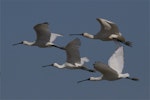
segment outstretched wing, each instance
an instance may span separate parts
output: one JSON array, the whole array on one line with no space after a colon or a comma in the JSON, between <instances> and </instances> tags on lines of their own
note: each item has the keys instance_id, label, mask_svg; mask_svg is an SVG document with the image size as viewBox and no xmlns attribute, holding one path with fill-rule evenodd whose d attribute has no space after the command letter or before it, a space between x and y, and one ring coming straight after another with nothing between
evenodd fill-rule
<instances>
[{"instance_id":1,"label":"outstretched wing","mask_svg":"<svg viewBox=\"0 0 150 100\"><path fill-rule=\"evenodd\" d=\"M107 23L105 19L99 18L97 18L97 20L101 25L101 31L110 30L111 29L111 25L110 27L109 23Z\"/></svg>"},{"instance_id":2,"label":"outstretched wing","mask_svg":"<svg viewBox=\"0 0 150 100\"><path fill-rule=\"evenodd\" d=\"M81 44L80 40L81 39L77 38L67 44L66 48L65 46L67 58L67 62L72 64L79 63L80 63L81 59L80 61L80 55L79 48Z\"/></svg>"},{"instance_id":3,"label":"outstretched wing","mask_svg":"<svg viewBox=\"0 0 150 100\"><path fill-rule=\"evenodd\" d=\"M106 20L107 19L97 18L98 21L101 25L101 29L99 33L97 35L101 33L114 34L120 34L119 30L117 26L114 22Z\"/></svg>"},{"instance_id":4,"label":"outstretched wing","mask_svg":"<svg viewBox=\"0 0 150 100\"><path fill-rule=\"evenodd\" d=\"M108 62L109 67L110 67L119 73L123 73L122 72L124 65L124 55L123 46L120 46L113 54L109 59Z\"/></svg>"},{"instance_id":5,"label":"outstretched wing","mask_svg":"<svg viewBox=\"0 0 150 100\"><path fill-rule=\"evenodd\" d=\"M105 20L111 27L110 31L114 34L120 34L118 27L115 23L111 21Z\"/></svg>"},{"instance_id":6,"label":"outstretched wing","mask_svg":"<svg viewBox=\"0 0 150 100\"><path fill-rule=\"evenodd\" d=\"M48 24L47 22L39 24L38 24L34 26L34 30L36 31L36 35L37 37L36 42L42 42L46 43L50 41L50 36L51 36L50 32L51 33L49 29Z\"/></svg>"}]
</instances>

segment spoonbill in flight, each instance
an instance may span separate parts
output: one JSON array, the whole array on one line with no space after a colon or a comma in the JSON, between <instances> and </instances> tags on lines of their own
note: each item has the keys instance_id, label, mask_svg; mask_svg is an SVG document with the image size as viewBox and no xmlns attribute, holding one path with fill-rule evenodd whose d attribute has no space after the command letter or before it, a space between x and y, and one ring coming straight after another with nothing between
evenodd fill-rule
<instances>
[{"instance_id":1,"label":"spoonbill in flight","mask_svg":"<svg viewBox=\"0 0 150 100\"><path fill-rule=\"evenodd\" d=\"M51 46L59 48L60 47L56 45L52 42L57 38L55 37L61 36L62 36L62 35L54 33L51 33L48 26L50 25L46 22L42 23L41 23L34 26L34 29L36 33L37 39L36 37L36 41L33 42L23 41L12 45L25 44L23 45L33 46L37 46L41 48L51 47Z\"/></svg>"},{"instance_id":2,"label":"spoonbill in flight","mask_svg":"<svg viewBox=\"0 0 150 100\"><path fill-rule=\"evenodd\" d=\"M133 78L129 77L129 74L127 73L123 74L122 72L124 65L124 57L123 46L122 46L120 47L119 47L109 59L108 61L108 65L101 62L97 62L93 64L95 69L103 74L102 76L98 77L91 77L87 79L79 81L77 82L79 83L81 82L90 80L91 81L106 80L112 81L114 80L123 79L123 78L132 80L137 81L139 80L137 78Z\"/></svg>"},{"instance_id":3,"label":"spoonbill in flight","mask_svg":"<svg viewBox=\"0 0 150 100\"><path fill-rule=\"evenodd\" d=\"M105 19L99 18L97 18L97 20L101 25L101 30L95 35L90 34L86 32L81 34L69 34L72 35L81 35L88 38L95 39L99 39L103 41L111 41L112 40L120 42L126 45L131 47L132 45L133 44L129 41L126 41L125 39L119 31L118 27L117 26L114 22L109 21Z\"/></svg>"},{"instance_id":4,"label":"spoonbill in flight","mask_svg":"<svg viewBox=\"0 0 150 100\"><path fill-rule=\"evenodd\" d=\"M85 62L89 62L89 59L86 57L80 58L80 55L79 48L81 44L80 39L77 38L75 39L70 42L64 47L60 48L66 51L66 54L67 58L65 63L61 65L57 63L49 64L50 65L43 66L41 67L53 66L57 68L61 68L74 69L80 69L85 70L91 72L95 72L95 70L89 69L84 65Z\"/></svg>"}]
</instances>

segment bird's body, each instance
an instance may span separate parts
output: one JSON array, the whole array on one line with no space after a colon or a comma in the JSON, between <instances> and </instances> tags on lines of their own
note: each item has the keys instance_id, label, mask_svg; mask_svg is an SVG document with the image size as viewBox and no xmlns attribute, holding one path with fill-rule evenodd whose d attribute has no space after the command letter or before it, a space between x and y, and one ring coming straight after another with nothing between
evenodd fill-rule
<instances>
[{"instance_id":1,"label":"bird's body","mask_svg":"<svg viewBox=\"0 0 150 100\"><path fill-rule=\"evenodd\" d=\"M27 41L23 41L19 43L13 45L15 45L22 44L30 46L37 46L41 48L52 47L52 46L60 48L53 43L55 39L59 36L63 36L62 35L55 33L51 33L49 27L48 28L48 23L46 22L44 23L38 24L33 27L36 33L36 41L32 42Z\"/></svg>"},{"instance_id":2,"label":"bird's body","mask_svg":"<svg viewBox=\"0 0 150 100\"><path fill-rule=\"evenodd\" d=\"M80 81L79 82L90 80L92 81L105 80L112 81L125 78L125 79L129 79L137 81L139 79L135 78L131 78L128 76L131 76L127 73L122 73L122 72L124 65L124 57L123 46L122 46L118 48L109 59L108 61L108 65L101 62L97 62L93 64L95 69L100 72L102 73L102 75L98 77L91 77L87 79Z\"/></svg>"},{"instance_id":3,"label":"bird's body","mask_svg":"<svg viewBox=\"0 0 150 100\"><path fill-rule=\"evenodd\" d=\"M117 26L114 22L109 21L105 19L99 18L97 18L97 20L101 25L101 30L97 33L95 34L97 35L93 35L86 32L81 34L69 34L72 35L81 35L88 38L94 39L98 39L104 41L117 41L122 43L128 46L132 46L131 42L130 41L126 41L125 39L119 31L118 27Z\"/></svg>"},{"instance_id":4,"label":"bird's body","mask_svg":"<svg viewBox=\"0 0 150 100\"><path fill-rule=\"evenodd\" d=\"M76 69L81 69L86 70L92 72L94 72L94 70L89 69L86 67L85 67L84 63L89 61L90 60L86 57L81 58L80 55L80 54L79 50L78 50L81 44L80 39L77 38L67 44L64 48L62 46L62 49L66 51L66 53L67 59L65 63L61 65L57 63L55 63L48 65L42 67L51 66L53 66L59 68Z\"/></svg>"}]
</instances>

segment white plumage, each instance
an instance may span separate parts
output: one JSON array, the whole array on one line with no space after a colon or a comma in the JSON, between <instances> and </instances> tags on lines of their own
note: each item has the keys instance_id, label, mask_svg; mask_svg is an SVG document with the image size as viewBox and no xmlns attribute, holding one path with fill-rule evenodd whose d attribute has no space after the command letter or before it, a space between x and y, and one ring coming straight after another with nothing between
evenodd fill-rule
<instances>
[{"instance_id":1,"label":"white plumage","mask_svg":"<svg viewBox=\"0 0 150 100\"><path fill-rule=\"evenodd\" d=\"M111 68L116 71L117 71L118 74L121 74L124 66L124 57L123 46L122 46L116 50L113 55L109 58L108 63L108 64L110 67Z\"/></svg>"}]
</instances>

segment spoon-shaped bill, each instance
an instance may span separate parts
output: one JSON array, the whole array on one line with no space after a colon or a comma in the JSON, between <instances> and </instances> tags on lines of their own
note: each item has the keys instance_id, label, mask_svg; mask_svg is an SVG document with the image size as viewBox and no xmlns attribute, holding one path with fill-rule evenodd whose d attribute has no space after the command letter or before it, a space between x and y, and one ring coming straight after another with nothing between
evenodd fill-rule
<instances>
[{"instance_id":1,"label":"spoon-shaped bill","mask_svg":"<svg viewBox=\"0 0 150 100\"><path fill-rule=\"evenodd\" d=\"M23 42L18 42L20 43L11 44L14 46L21 44L23 44Z\"/></svg>"},{"instance_id":2,"label":"spoon-shaped bill","mask_svg":"<svg viewBox=\"0 0 150 100\"><path fill-rule=\"evenodd\" d=\"M80 81L77 81L77 83L79 83L90 80L90 78L86 79Z\"/></svg>"},{"instance_id":3,"label":"spoon-shaped bill","mask_svg":"<svg viewBox=\"0 0 150 100\"><path fill-rule=\"evenodd\" d=\"M48 64L50 65L45 65L41 67L46 67L53 66L53 64Z\"/></svg>"},{"instance_id":4,"label":"spoon-shaped bill","mask_svg":"<svg viewBox=\"0 0 150 100\"><path fill-rule=\"evenodd\" d=\"M69 34L70 36L77 35L84 35L82 34Z\"/></svg>"}]
</instances>

